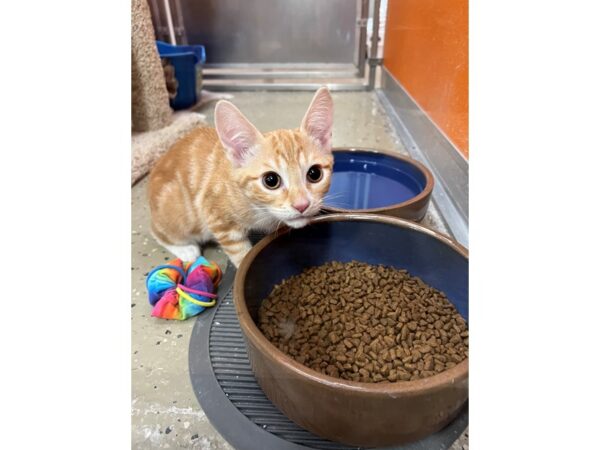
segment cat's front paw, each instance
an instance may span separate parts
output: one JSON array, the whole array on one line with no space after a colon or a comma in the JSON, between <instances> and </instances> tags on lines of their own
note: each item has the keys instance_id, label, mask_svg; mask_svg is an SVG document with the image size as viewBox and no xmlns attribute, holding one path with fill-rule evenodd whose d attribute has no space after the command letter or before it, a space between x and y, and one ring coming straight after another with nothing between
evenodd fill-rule
<instances>
[{"instance_id":1,"label":"cat's front paw","mask_svg":"<svg viewBox=\"0 0 600 450\"><path fill-rule=\"evenodd\" d=\"M252 247L251 243L249 242L244 242L240 248L233 251L228 251L225 249L227 255L235 267L238 268L244 258L249 251Z\"/></svg>"},{"instance_id":2,"label":"cat's front paw","mask_svg":"<svg viewBox=\"0 0 600 450\"><path fill-rule=\"evenodd\" d=\"M189 244L187 245L166 245L165 248L174 255L178 258L185 262L192 262L196 261L201 254L199 246L196 244Z\"/></svg>"},{"instance_id":3,"label":"cat's front paw","mask_svg":"<svg viewBox=\"0 0 600 450\"><path fill-rule=\"evenodd\" d=\"M237 256L230 257L230 259L233 265L237 268L239 268L239 266L244 258L245 254L241 256L235 255Z\"/></svg>"}]
</instances>

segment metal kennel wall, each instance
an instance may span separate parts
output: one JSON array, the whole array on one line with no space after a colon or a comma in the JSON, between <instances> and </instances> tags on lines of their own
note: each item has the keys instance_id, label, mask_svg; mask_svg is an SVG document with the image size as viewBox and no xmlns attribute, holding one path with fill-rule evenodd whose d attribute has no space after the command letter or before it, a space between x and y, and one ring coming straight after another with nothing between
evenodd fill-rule
<instances>
[{"instance_id":1,"label":"metal kennel wall","mask_svg":"<svg viewBox=\"0 0 600 450\"><path fill-rule=\"evenodd\" d=\"M325 83L333 90L361 90L374 88L375 68L380 61L377 54L380 0L149 0L157 38L175 44L201 44L206 47L207 62L203 67L204 86L212 90L288 89L301 89L312 90ZM367 27L373 25L369 43Z\"/></svg>"}]
</instances>

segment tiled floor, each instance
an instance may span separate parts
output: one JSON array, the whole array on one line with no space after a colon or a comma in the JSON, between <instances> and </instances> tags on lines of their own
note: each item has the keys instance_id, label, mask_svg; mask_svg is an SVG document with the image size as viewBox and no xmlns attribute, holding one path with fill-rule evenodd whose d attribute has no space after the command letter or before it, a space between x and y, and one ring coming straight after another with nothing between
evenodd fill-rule
<instances>
[{"instance_id":1,"label":"tiled floor","mask_svg":"<svg viewBox=\"0 0 600 450\"><path fill-rule=\"evenodd\" d=\"M147 271L173 257L153 241L149 233L149 213L146 198L146 179L132 187L132 449L178 448L195 449L231 449L227 443L211 425L194 396L188 373L188 345L195 318L183 322L162 320L151 317L144 281ZM333 93L335 108L333 140L334 146L349 146L394 149L406 155L405 150L392 129L374 93ZM236 93L232 100L261 131L298 127L312 97L312 93L296 92L262 92L258 93ZM434 208L431 206L423 224L447 232ZM217 261L224 269L225 258L220 249L212 248L205 251L207 258ZM212 124L214 104L207 104L198 111L207 115L208 122ZM468 441L465 434L453 445L453 450L468 448Z\"/></svg>"}]
</instances>

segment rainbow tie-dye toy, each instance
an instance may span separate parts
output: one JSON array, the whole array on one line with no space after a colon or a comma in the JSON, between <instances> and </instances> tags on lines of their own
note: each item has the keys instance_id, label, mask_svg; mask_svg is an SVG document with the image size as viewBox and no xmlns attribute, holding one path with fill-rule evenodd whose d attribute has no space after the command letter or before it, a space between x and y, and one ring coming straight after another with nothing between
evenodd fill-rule
<instances>
[{"instance_id":1,"label":"rainbow tie-dye toy","mask_svg":"<svg viewBox=\"0 0 600 450\"><path fill-rule=\"evenodd\" d=\"M148 274L146 282L149 298L149 302L153 307L152 316L166 319L183 320L199 314L206 308L215 306L217 295L214 293L221 279L222 273L218 265L200 256L195 262L184 262L178 258L155 268Z\"/></svg>"}]
</instances>

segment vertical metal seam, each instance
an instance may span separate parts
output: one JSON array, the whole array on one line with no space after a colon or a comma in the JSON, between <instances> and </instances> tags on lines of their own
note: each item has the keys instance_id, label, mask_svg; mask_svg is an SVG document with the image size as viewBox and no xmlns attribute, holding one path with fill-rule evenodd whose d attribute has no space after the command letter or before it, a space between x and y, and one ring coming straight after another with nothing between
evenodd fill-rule
<instances>
[{"instance_id":1,"label":"vertical metal seam","mask_svg":"<svg viewBox=\"0 0 600 450\"><path fill-rule=\"evenodd\" d=\"M163 3L165 10L167 25L169 33L170 43L174 45L178 44L177 43L175 35L173 22L171 13L170 4L169 0L163 0Z\"/></svg>"},{"instance_id":2,"label":"vertical metal seam","mask_svg":"<svg viewBox=\"0 0 600 450\"><path fill-rule=\"evenodd\" d=\"M375 85L376 66L375 61L377 57L379 35L380 15L380 7L381 5L380 0L374 0L373 23L373 27L371 39L369 61L369 75L368 84L369 90L373 89Z\"/></svg>"}]
</instances>

